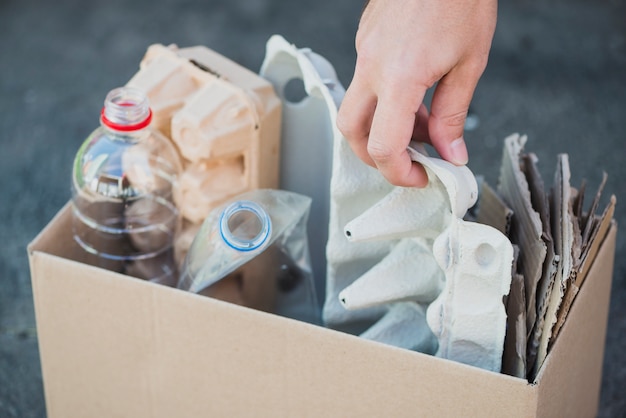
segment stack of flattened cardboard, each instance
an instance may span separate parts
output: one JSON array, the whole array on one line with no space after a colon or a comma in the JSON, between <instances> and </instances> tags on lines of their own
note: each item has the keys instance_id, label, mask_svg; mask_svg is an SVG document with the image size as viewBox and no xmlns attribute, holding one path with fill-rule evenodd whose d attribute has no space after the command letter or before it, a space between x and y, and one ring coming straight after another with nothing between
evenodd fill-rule
<instances>
[{"instance_id":1,"label":"stack of flattened cardboard","mask_svg":"<svg viewBox=\"0 0 626 418\"><path fill-rule=\"evenodd\" d=\"M528 137L515 134L505 139L502 164L497 192L484 182L477 221L493 225L509 236L516 249L511 288L507 301L508 324L501 372L534 381L548 353L566 320L568 312L585 279L599 247L608 231L612 220L616 199L613 194L603 212L597 214L600 198L607 179L606 172L588 209L583 209L585 182L577 190L570 185L570 168L567 154L559 154L552 189L547 192L537 166L538 160L533 153L522 153Z\"/></svg>"}]
</instances>

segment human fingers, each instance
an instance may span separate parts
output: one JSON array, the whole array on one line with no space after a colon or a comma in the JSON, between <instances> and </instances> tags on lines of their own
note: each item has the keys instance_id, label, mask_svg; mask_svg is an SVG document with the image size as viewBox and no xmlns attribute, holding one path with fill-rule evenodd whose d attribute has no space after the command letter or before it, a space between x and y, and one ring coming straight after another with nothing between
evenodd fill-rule
<instances>
[{"instance_id":1,"label":"human fingers","mask_svg":"<svg viewBox=\"0 0 626 418\"><path fill-rule=\"evenodd\" d=\"M411 160L406 149L413 135L417 112L421 107L425 90L412 91L402 87L402 83L396 83L397 89L390 85L381 96L379 96L372 123L367 146L367 152L385 178L391 183L398 186L410 186L423 187L429 182L424 168Z\"/></svg>"},{"instance_id":2,"label":"human fingers","mask_svg":"<svg viewBox=\"0 0 626 418\"><path fill-rule=\"evenodd\" d=\"M431 142L442 158L456 165L465 165L468 161L468 154L463 132L469 106L479 78L482 73L482 69L464 72L456 68L442 78L437 85L433 94L428 129Z\"/></svg>"},{"instance_id":3,"label":"human fingers","mask_svg":"<svg viewBox=\"0 0 626 418\"><path fill-rule=\"evenodd\" d=\"M412 140L423 143L431 143L428 131L428 127L429 113L427 107L422 103L416 115L415 120L413 131Z\"/></svg>"},{"instance_id":4,"label":"human fingers","mask_svg":"<svg viewBox=\"0 0 626 418\"><path fill-rule=\"evenodd\" d=\"M337 120L337 126L339 130L347 140L354 153L363 161L374 168L375 164L367 152L367 143L370 132L372 120L376 106L376 97L359 78L356 73L352 82L346 92L338 111Z\"/></svg>"}]
</instances>

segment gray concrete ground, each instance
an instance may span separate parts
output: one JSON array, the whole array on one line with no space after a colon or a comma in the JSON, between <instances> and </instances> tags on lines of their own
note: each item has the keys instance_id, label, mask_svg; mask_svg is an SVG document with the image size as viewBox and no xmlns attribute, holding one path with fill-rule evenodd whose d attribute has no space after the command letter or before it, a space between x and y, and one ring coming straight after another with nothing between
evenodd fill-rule
<instances>
[{"instance_id":1,"label":"gray concrete ground","mask_svg":"<svg viewBox=\"0 0 626 418\"><path fill-rule=\"evenodd\" d=\"M349 84L355 59L353 40L362 1L198 0L133 1L109 0L104 2L24 0L0 0L0 220L0 417L43 417L45 410L26 246L69 197L70 164L77 147L98 122L98 113L107 90L125 83L134 73L147 46L152 43L175 43L181 46L203 44L256 71L264 56L264 44L271 34L279 33L298 46L309 46L333 61L343 83ZM470 145L470 167L495 185L503 138L514 131L529 134L527 149L537 153L545 180L550 181L558 152L569 153L575 185L586 177L592 186L597 185L603 169L610 175L607 192L618 196L617 221L626 225L624 144L626 129L626 6L623 0L547 0L543 1L513 0L500 3L499 22L488 67L477 89L472 109L480 120L479 128L466 134ZM599 414L605 417L626 416L626 264L624 234L619 233Z\"/></svg>"}]
</instances>

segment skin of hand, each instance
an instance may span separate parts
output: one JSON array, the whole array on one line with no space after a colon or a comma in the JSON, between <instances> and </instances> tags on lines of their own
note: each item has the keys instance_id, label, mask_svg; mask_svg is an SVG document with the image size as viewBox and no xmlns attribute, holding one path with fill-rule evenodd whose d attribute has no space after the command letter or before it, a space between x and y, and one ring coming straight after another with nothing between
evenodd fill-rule
<instances>
[{"instance_id":1,"label":"skin of hand","mask_svg":"<svg viewBox=\"0 0 626 418\"><path fill-rule=\"evenodd\" d=\"M411 161L406 149L411 140L432 144L442 158L456 165L465 165L469 159L463 135L463 130L469 106L478 81L486 67L497 20L497 0L371 0L364 9L355 40L357 57L354 75L339 110L337 125L357 156L366 163L377 168L389 182L395 185L424 187L429 181L423 166ZM423 102L426 91L436 84L429 112Z\"/></svg>"}]
</instances>

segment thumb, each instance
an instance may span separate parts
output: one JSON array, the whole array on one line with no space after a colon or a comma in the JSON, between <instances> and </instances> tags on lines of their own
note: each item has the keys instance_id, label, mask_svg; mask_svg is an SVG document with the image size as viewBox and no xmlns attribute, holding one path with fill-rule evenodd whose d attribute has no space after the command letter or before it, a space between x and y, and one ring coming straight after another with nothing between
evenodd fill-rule
<instances>
[{"instance_id":1,"label":"thumb","mask_svg":"<svg viewBox=\"0 0 626 418\"><path fill-rule=\"evenodd\" d=\"M464 127L470 103L476 86L476 82L472 83L467 80L455 77L450 73L439 81L433 95L428 129L431 142L442 158L456 165L465 165L468 161L468 153L463 135Z\"/></svg>"}]
</instances>

